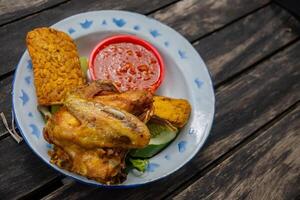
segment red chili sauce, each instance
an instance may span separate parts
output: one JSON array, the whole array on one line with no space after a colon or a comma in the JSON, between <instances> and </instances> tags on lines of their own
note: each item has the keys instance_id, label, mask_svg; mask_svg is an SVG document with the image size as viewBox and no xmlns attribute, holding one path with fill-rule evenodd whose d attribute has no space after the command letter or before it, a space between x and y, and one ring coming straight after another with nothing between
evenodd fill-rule
<instances>
[{"instance_id":1,"label":"red chili sauce","mask_svg":"<svg viewBox=\"0 0 300 200\"><path fill-rule=\"evenodd\" d=\"M100 50L96 57L94 61L94 74L96 79L109 80L114 81L118 88L122 91L141 89L148 89L153 90L154 84L158 81L160 74L160 68L158 60L152 52L148 50L144 47L140 45L126 42L111 44Z\"/></svg>"}]
</instances>

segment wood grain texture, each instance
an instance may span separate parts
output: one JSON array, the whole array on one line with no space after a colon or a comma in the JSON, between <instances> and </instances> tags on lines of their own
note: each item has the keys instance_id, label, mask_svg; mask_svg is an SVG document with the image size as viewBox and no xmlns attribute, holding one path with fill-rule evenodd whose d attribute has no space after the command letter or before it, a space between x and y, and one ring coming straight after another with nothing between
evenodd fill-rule
<instances>
[{"instance_id":1,"label":"wood grain texture","mask_svg":"<svg viewBox=\"0 0 300 200\"><path fill-rule=\"evenodd\" d=\"M0 57L1 63L3 67L0 67L0 76L14 70L21 56L25 49L25 39L26 33L34 28L44 26L49 26L69 16L83 12L108 9L125 10L133 11L144 14L153 11L178 0L151 0L153 1L141 0L137 1L127 0L120 1L116 0L105 1L85 0L86 1L78 0L73 0L51 9L46 10L36 15L30 16L18 21L1 27L0 32L0 41L1 45L0 52ZM9 54L6 52L10 52Z\"/></svg>"},{"instance_id":2,"label":"wood grain texture","mask_svg":"<svg viewBox=\"0 0 300 200\"><path fill-rule=\"evenodd\" d=\"M300 22L297 20L287 12L275 4L272 4L264 8L215 33L193 44L206 63L213 78L214 85L217 85L228 78L240 72L246 68L254 64L263 58L271 54L283 46L300 37Z\"/></svg>"},{"instance_id":3,"label":"wood grain texture","mask_svg":"<svg viewBox=\"0 0 300 200\"><path fill-rule=\"evenodd\" d=\"M271 5L261 10L242 19L222 30L201 40L194 45L204 60L207 64L212 76L215 85L225 80L229 77L248 67L262 58L270 54L281 47L292 41L299 36L300 23L284 10L275 5ZM10 116L10 107L4 106L3 111ZM4 127L0 125L0 136L4 131ZM180 17L180 15L174 15L174 18ZM239 37L236 37L236 34L231 33L239 33ZM250 41L245 45L244 41ZM220 46L222 43L222 48L215 48ZM187 21L185 22L181 21L181 23L187 23ZM169 9L173 9L171 5ZM4 91L8 91L5 88Z\"/></svg>"},{"instance_id":4,"label":"wood grain texture","mask_svg":"<svg viewBox=\"0 0 300 200\"><path fill-rule=\"evenodd\" d=\"M71 15L81 12L92 10L107 9L116 9L135 10L136 12L145 13L155 10L176 0L169 0L161 1L157 0L151 1L134 1L128 0L120 2L121 1L96 1L88 0L83 3L79 0L74 0L74 1L63 4L53 9L47 10L38 15L31 16L14 23L1 27L0 34L7 39L0 42L6 42L7 47L2 43L0 59L2 61L0 69L0 76L4 73L9 72L9 69L15 68L9 63L4 62L12 58L13 58L14 66L21 55L24 50L24 40L26 32L37 26L48 26L59 20ZM0 141L0 147L6 150L2 152L1 151L0 160L10 160L10 162L1 162L0 175L0 194L1 198L8 198L15 199L16 197L25 195L51 181L59 176L54 170L47 168L45 163L36 156L24 142L19 145L13 142L7 143L12 138L5 138ZM0 93L1 97L0 102L0 111L4 111L9 121L11 116L11 99L12 75L0 81ZM0 137L5 131L4 126L0 122ZM12 170L10 173L6 173L8 168ZM20 165L19 158L24 161ZM15 171L18 176L17 179L14 175Z\"/></svg>"},{"instance_id":5,"label":"wood grain texture","mask_svg":"<svg viewBox=\"0 0 300 200\"><path fill-rule=\"evenodd\" d=\"M0 25L11 22L12 21L42 10L59 4L68 1L66 0L0 0Z\"/></svg>"},{"instance_id":6,"label":"wood grain texture","mask_svg":"<svg viewBox=\"0 0 300 200\"><path fill-rule=\"evenodd\" d=\"M192 162L192 163L173 175L166 179L146 187L142 187L137 189L121 190L114 192L110 190L98 190L92 187L79 184L70 184L66 185L58 191L49 195L49 199L59 197L93 197L97 197L123 199L127 197L130 199L141 198L150 199L154 197L162 197L173 191L182 183L187 180L228 150L249 135L259 127L287 108L291 104L295 102L298 97L295 91L299 90L299 86L297 86L294 73L296 69L290 65L300 61L294 56L290 52L284 54L293 61L287 62L287 71L283 70L283 74L279 74L275 79L275 86L272 81L273 77L265 71L261 75L261 65L258 69L259 76L246 74L246 80L240 79L233 82L228 85L240 84L242 86L234 86L233 90L228 86L220 88L217 93L218 106L217 104L218 115L214 129L210 137L212 137L203 149ZM255 57L255 51L253 54L254 59L258 60L296 37L293 30L290 34L283 35L288 39L279 39L279 43L266 50L263 55ZM39 180L35 180L30 190L42 185L41 181L53 180L51 176ZM251 101L263 101L264 108L262 112L253 108L256 106ZM266 93L276 91L278 86L280 93L284 91L284 94L274 94L275 100L270 97L264 98ZM251 88L256 88L259 84L263 85L251 96L247 96L248 90L252 92ZM243 115L243 108L247 105L251 107ZM33 170L26 169L20 179ZM275 67L268 61L271 66L265 65L263 66L271 70ZM275 62L285 67L285 60ZM289 23L285 26L279 23L280 26L279 31L284 27L289 27ZM277 37L273 37L267 42L271 44L273 40L278 39ZM276 70L272 70L275 74L281 72L277 66ZM242 125L235 124L239 119L240 114ZM219 32L210 36L212 40L218 40L212 36L220 34ZM205 149L213 145L214 147L213 151ZM235 44L234 40L239 40L239 37L232 38L232 43ZM235 58L243 59L239 56L233 56L232 63ZM222 126L226 127L226 132L223 134ZM15 189L21 186L17 184L12 186ZM219 64L226 66L227 60ZM284 76L290 81L284 83ZM238 51L233 51L238 55L243 55ZM264 34L258 34L259 38L264 37ZM214 55L210 54L210 59L214 59ZM41 161L35 165L44 165ZM1 177L5 173L0 170ZM244 106L244 99L248 100ZM25 154L25 158L32 158ZM251 35L254 31L245 38L251 37ZM242 41L236 42L238 46ZM44 23L41 19L38 23ZM270 34L266 39L273 36ZM10 165L17 164L16 161ZM47 175L46 171L41 172ZM47 22L47 18L42 18ZM295 50L299 52L299 47ZM272 80L268 84L268 79ZM241 127L247 125L245 129ZM17 152L22 155L22 151ZM241 108L235 108L236 105ZM17 38L17 34L13 37ZM228 115L230 119L226 119ZM225 138L229 137L229 141ZM21 48L20 52L24 51ZM6 180L9 181L9 176ZM242 67L249 67L247 65ZM2 93L2 86L0 90ZM225 97L228 95L232 97ZM29 182L33 180L28 179ZM248 81L250 85L247 85ZM241 99L239 99L241 93Z\"/></svg>"},{"instance_id":7,"label":"wood grain texture","mask_svg":"<svg viewBox=\"0 0 300 200\"><path fill-rule=\"evenodd\" d=\"M121 3L117 0L111 1L100 1L88 0L83 3L79 0L75 0L45 11L37 15L31 16L9 25L5 26L0 29L0 42L2 46L0 49L0 59L4 67L0 67L0 76L10 71L14 70L19 58L25 49L25 44L24 39L27 32L35 27L44 26L48 26L64 18L78 13L92 10L111 9L123 9L142 13L146 13L154 9L175 1L176 0L166 0L162 1L158 0L149 1L143 0L136 1L126 0ZM268 3L270 0L246 0L242 1L238 0L223 0L217 1L211 0L207 1L187 0L182 0L175 4L165 8L152 15L155 18L173 27L191 40L199 37L225 25L233 20L242 16ZM10 55L6 53L10 51ZM199 20L203 18L205 20Z\"/></svg>"},{"instance_id":8,"label":"wood grain texture","mask_svg":"<svg viewBox=\"0 0 300 200\"><path fill-rule=\"evenodd\" d=\"M212 31L217 29L234 20L260 7L267 4L270 0L217 0L207 0L203 1L195 0L183 0L169 7L160 10L151 16L163 22L172 27L192 41Z\"/></svg>"},{"instance_id":9,"label":"wood grain texture","mask_svg":"<svg viewBox=\"0 0 300 200\"><path fill-rule=\"evenodd\" d=\"M1 199L16 199L24 194L37 189L39 185L43 185L50 181L59 176L59 174L52 169L49 168L46 163L42 162L32 151L27 145L23 142L19 145L10 137L1 140L0 151L0 189L0 193Z\"/></svg>"},{"instance_id":10,"label":"wood grain texture","mask_svg":"<svg viewBox=\"0 0 300 200\"><path fill-rule=\"evenodd\" d=\"M86 196L89 191L91 191L95 190L95 188L79 184L75 184L74 188L73 189L73 184L69 184L64 186L64 188L60 188L60 192L55 193L52 195L57 196L55 195L59 196L63 194L63 193L69 195L71 192L74 197ZM161 196L165 196L164 195L173 191L178 185L179 184L173 185L172 186L172 182L173 182L177 183L176 174L175 176L171 176L171 178L166 180L161 183L157 183L159 185L153 184L149 186L149 190L155 194L161 193L160 197ZM193 167L190 167L184 170L179 172L182 175L179 177L185 177L184 172L186 172L187 173L189 169L193 169L194 171L191 175L187 176L187 178L182 180L187 179L199 171L198 168L201 169L207 165L209 163L213 161L213 158L208 158L204 159L203 156L198 159L200 160L196 159L200 162L204 162L201 165L196 163L196 164L197 165L193 164ZM292 95L290 98L290 101L287 101L286 104L282 105L282 107L278 106L279 102L274 102L275 106L275 113L273 115L267 114L268 118L264 121L257 125L258 127L262 124L267 121L279 112L286 108L287 106L295 100L295 96ZM149 198L151 198L150 193L147 194L148 187L140 189L142 190L141 195L136 195L137 191L141 191L139 189L135 190L129 190L128 195L133 195L132 198L138 196L138 198L144 195ZM232 146L232 143L229 143L229 144L223 151L220 149L214 153L217 157L218 152L224 153L225 152ZM287 34L284 36L290 40L291 40L296 37L294 31L291 31L291 34ZM169 190L162 192L158 189L157 188L160 184L164 185L167 189L169 186ZM101 191L103 192L102 193L98 195L103 196L109 196L111 192L107 191ZM278 42L278 46L283 45L288 41L286 40L278 40L281 42ZM235 44L239 44L239 42L235 42L235 40L239 40L238 36L237 38L232 38L232 43ZM211 42L215 41L215 37L211 37L215 35L218 36L219 33L217 33L211 36L210 35L211 41ZM272 40L276 40L277 38L278 37L273 38L275 37L270 36L269 43L272 43ZM238 21L236 26L241 26L245 22ZM280 31L282 27L283 28L289 27L288 23L287 26L279 26L278 31ZM260 37L256 37L259 39L264 36L262 35L264 34L259 34ZM248 37L252 37L252 32L250 32L248 36ZM224 112L221 116L223 117L227 115ZM120 194L127 194L127 190ZM268 52L266 49L265 53L266 55L271 52ZM225 62L221 64L225 66L226 66L226 62ZM253 119L253 116L248 116L251 119L249 120ZM280 109L276 112L276 107ZM248 129L246 134L250 134ZM283 74L281 78L283 77L287 74ZM255 23L253 20L250 24ZM288 94L292 93L292 91L289 91ZM234 113L237 115L238 110ZM272 47L274 48L274 49L278 47L276 46ZM268 109L271 109L272 104ZM228 105L226 106L232 106L232 104ZM260 18L260 15L256 16ZM261 51L257 51L258 54ZM239 93L235 93L236 96ZM271 102L271 99L267 100ZM230 112L232 111L228 110L226 111ZM123 196L117 196L120 198ZM274 21L278 21L273 19L272 19ZM232 26L228 27L226 28L232 28L230 27ZM285 97L284 99L289 99ZM245 116L246 119L248 117L246 116ZM259 94L260 96L263 94ZM216 109L220 109L219 107ZM217 119L221 119L220 117ZM273 50L271 47L270 49ZM196 160L194 163L197 162ZM259 59L259 57L256 58ZM254 18L257 19L259 18ZM249 66L244 66L247 67ZM221 97L216 97L219 98ZM264 114L259 114L262 115ZM232 121L231 124L233 123ZM226 134L229 135L231 134ZM78 192L81 191L83 192Z\"/></svg>"},{"instance_id":11,"label":"wood grain texture","mask_svg":"<svg viewBox=\"0 0 300 200\"><path fill-rule=\"evenodd\" d=\"M0 76L14 69L18 62L25 48L25 38L27 31L39 26L48 26L68 16L82 12L93 10L110 9L121 9L130 10L144 14L155 10L170 3L178 1L176 0L166 0L162 1L156 0L150 2L145 0L135 1L128 0L121 3L117 0L113 1L106 1L102 2L98 1L88 0L83 3L79 0L75 0L59 6L54 9L47 10L38 15L31 16L27 18L6 26L0 28L0 43L4 44L0 47L0 60L2 61L0 69ZM9 94L11 91L10 79L2 80L0 86L0 94L1 96L0 103L4 102L4 104L0 104L0 112L4 112L6 116L10 119L11 115L11 97ZM0 136L7 132L5 130L4 125L0 122Z\"/></svg>"},{"instance_id":12,"label":"wood grain texture","mask_svg":"<svg viewBox=\"0 0 300 200\"><path fill-rule=\"evenodd\" d=\"M251 199L270 200L288 200L295 199L300 193L300 120L300 109L298 105L296 109L259 136L231 156L210 172L190 186L174 198L175 200L194 199L212 200L233 199Z\"/></svg>"},{"instance_id":13,"label":"wood grain texture","mask_svg":"<svg viewBox=\"0 0 300 200\"><path fill-rule=\"evenodd\" d=\"M69 183L59 190L48 195L45 199L67 198L92 199L96 197L118 199L160 199L173 192L182 184L197 174L204 168L223 155L257 130L300 99L300 74L299 70L300 64L300 42L298 42L252 69L233 81L219 88L216 92L216 112L214 125L206 144L190 163L165 179L138 188L119 190L115 194L108 190L101 190L77 183Z\"/></svg>"},{"instance_id":14,"label":"wood grain texture","mask_svg":"<svg viewBox=\"0 0 300 200\"><path fill-rule=\"evenodd\" d=\"M13 77L11 76L1 81L0 82L0 112L4 112L5 116L6 116L8 121L10 121L11 118L12 102L11 94L12 90L12 85ZM4 126L1 120L0 122L0 137L6 134L8 134Z\"/></svg>"}]
</instances>

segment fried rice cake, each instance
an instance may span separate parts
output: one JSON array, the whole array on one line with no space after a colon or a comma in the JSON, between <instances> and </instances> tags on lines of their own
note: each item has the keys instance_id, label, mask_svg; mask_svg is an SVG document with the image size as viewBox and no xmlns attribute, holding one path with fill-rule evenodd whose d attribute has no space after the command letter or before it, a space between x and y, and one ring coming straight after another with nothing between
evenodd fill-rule
<instances>
[{"instance_id":1,"label":"fried rice cake","mask_svg":"<svg viewBox=\"0 0 300 200\"><path fill-rule=\"evenodd\" d=\"M84 84L85 82L84 74L81 70L79 58L76 46L71 37L65 33L51 28L42 27L44 28L37 28L31 31L27 34L26 41L29 53L32 60L34 77L34 82L38 99L38 104L47 106L62 103L64 97L67 92L75 88Z\"/></svg>"}]
</instances>

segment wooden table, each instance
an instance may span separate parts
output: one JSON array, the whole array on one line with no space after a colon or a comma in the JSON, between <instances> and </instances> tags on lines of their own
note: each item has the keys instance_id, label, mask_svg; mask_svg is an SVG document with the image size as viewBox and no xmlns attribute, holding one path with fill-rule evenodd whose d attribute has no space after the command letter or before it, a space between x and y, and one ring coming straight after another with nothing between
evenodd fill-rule
<instances>
[{"instance_id":1,"label":"wooden table","mask_svg":"<svg viewBox=\"0 0 300 200\"><path fill-rule=\"evenodd\" d=\"M214 124L210 135L205 145L190 163L172 175L160 181L139 188L112 190L93 187L78 183L51 169L33 153L25 143L17 144L9 135L1 123L0 128L0 199L24 198L29 199L43 198L48 199L132 199L253 199L300 199L300 193L300 44L300 22L278 5L268 0L151 0L108 0L104 1L88 0L54 0L50 1L32 0L0 1L0 56L1 60L0 75L0 111L4 112L7 118L11 118L12 98L11 100L12 84L15 67L25 48L25 34L35 27L48 26L66 17L85 11L108 9L124 9L148 15L172 27L186 37L194 46L206 63L212 76L216 94L216 112Z\"/></svg>"}]
</instances>

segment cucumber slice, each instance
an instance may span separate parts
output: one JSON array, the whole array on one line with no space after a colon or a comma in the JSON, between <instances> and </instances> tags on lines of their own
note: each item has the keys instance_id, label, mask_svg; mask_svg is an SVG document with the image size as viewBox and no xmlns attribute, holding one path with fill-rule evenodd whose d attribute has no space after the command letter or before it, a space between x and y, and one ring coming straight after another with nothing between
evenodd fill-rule
<instances>
[{"instance_id":1,"label":"cucumber slice","mask_svg":"<svg viewBox=\"0 0 300 200\"><path fill-rule=\"evenodd\" d=\"M85 57L80 57L80 63L81 69L84 74L85 77L87 77L88 63L88 59Z\"/></svg>"},{"instance_id":2,"label":"cucumber slice","mask_svg":"<svg viewBox=\"0 0 300 200\"><path fill-rule=\"evenodd\" d=\"M150 122L147 125L149 129L151 134L151 138L148 146L142 149L137 149L130 151L130 155L133 157L145 158L149 158L153 156L159 152L169 144L176 136L178 131L176 128L172 127L166 123L161 123L163 124Z\"/></svg>"}]
</instances>

